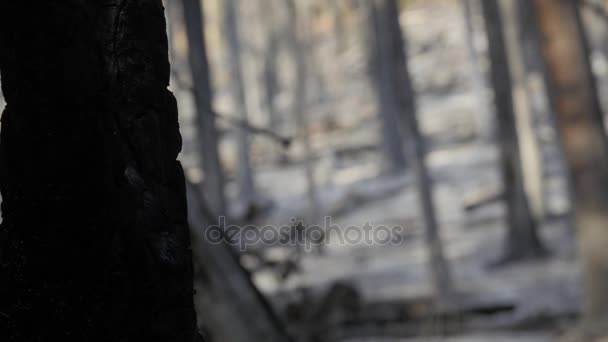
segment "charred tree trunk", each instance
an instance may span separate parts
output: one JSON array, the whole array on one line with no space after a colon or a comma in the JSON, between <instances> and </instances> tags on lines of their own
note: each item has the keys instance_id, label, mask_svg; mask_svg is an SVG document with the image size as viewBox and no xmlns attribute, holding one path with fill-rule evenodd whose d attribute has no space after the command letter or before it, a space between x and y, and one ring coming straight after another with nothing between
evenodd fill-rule
<instances>
[{"instance_id":1,"label":"charred tree trunk","mask_svg":"<svg viewBox=\"0 0 608 342\"><path fill-rule=\"evenodd\" d=\"M499 10L497 0L483 0L482 7L488 40L491 74L491 82L494 93L494 100L497 119L498 141L499 145L504 193L507 209L507 232L504 255L500 262L508 262L543 256L545 252L537 233L536 224L531 214L527 195L524 186L524 178L517 133L515 111L513 105L512 84L502 27L502 20Z\"/></svg>"},{"instance_id":2,"label":"charred tree trunk","mask_svg":"<svg viewBox=\"0 0 608 342\"><path fill-rule=\"evenodd\" d=\"M432 181L425 162L426 153L423 138L419 130L416 112L415 95L407 64L406 51L406 42L403 37L399 21L399 10L396 0L372 0L373 10L377 16L377 24L383 27L382 32L386 32L389 39L381 49L391 61L390 65L394 67L389 74L387 69L385 77L391 86L384 89L390 94L392 102L399 112L399 122L406 140L407 152L415 174L420 205L426 225L425 238L429 252L429 266L437 301L442 310L453 309L455 301L452 279L449 267L444 254L433 202L432 187Z\"/></svg>"},{"instance_id":3,"label":"charred tree trunk","mask_svg":"<svg viewBox=\"0 0 608 342\"><path fill-rule=\"evenodd\" d=\"M402 62L395 58L391 51L394 39L391 35L398 34L401 40L401 32L390 32L386 19L375 4L368 2L368 13L371 31L366 40L369 47L369 71L376 92L377 104L380 115L382 144L390 173L398 174L406 169L407 164L404 148L404 138L400 129L400 118L403 114L403 110L399 104L399 99L394 92L394 71L399 69Z\"/></svg>"},{"instance_id":4,"label":"charred tree trunk","mask_svg":"<svg viewBox=\"0 0 608 342\"><path fill-rule=\"evenodd\" d=\"M196 120L198 131L199 147L198 147L200 163L204 172L203 187L203 193L209 204L211 211L217 216L226 214L223 171L220 162L218 147L219 136L216 126L212 103L212 93L209 68L204 33L204 19L202 12L200 0L182 0L184 18L188 41L188 56L193 85L193 92L196 108Z\"/></svg>"},{"instance_id":5,"label":"charred tree trunk","mask_svg":"<svg viewBox=\"0 0 608 342\"><path fill-rule=\"evenodd\" d=\"M239 118L244 122L248 122L248 109L244 84L243 73L241 61L241 49L237 11L237 0L224 0L224 27L229 53L229 58L231 77L231 85L234 92L235 108L239 114ZM256 197L256 192L250 160L249 153L249 134L245 127L239 127L237 135L238 154L237 171L236 179L240 201L244 204L245 211L252 205Z\"/></svg>"},{"instance_id":6,"label":"charred tree trunk","mask_svg":"<svg viewBox=\"0 0 608 342\"><path fill-rule=\"evenodd\" d=\"M161 0L123 0L113 5L89 0L73 2L42 1L35 4L15 1L0 3L0 69L7 106L3 114L0 141L0 181L3 220L0 232L0 331L4 341L197 341L196 320L193 304L192 267L183 172L176 158L181 146L175 98L167 89L169 78L168 48Z\"/></svg>"},{"instance_id":7,"label":"charred tree trunk","mask_svg":"<svg viewBox=\"0 0 608 342\"><path fill-rule=\"evenodd\" d=\"M543 39L543 53L546 60L551 88L551 98L553 107L558 117L558 125L569 169L571 173L574 207L574 213L583 265L585 291L583 317L583 324L586 333L603 335L607 333L605 324L608 314L608 236L606 226L608 218L608 150L599 103L588 58L587 48L578 11L574 0L535 0L536 13Z\"/></svg>"}]
</instances>

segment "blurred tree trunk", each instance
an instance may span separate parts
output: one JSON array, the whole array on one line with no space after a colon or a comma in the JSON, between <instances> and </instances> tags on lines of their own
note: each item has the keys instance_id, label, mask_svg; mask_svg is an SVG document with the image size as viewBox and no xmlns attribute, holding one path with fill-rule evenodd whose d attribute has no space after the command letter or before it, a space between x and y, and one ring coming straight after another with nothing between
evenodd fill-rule
<instances>
[{"instance_id":1,"label":"blurred tree trunk","mask_svg":"<svg viewBox=\"0 0 608 342\"><path fill-rule=\"evenodd\" d=\"M295 0L286 0L287 9L291 25L289 29L289 34L296 65L293 112L296 122L298 130L298 137L302 142L304 149L304 159L305 175L307 184L308 208L308 212L306 220L306 224L311 225L315 223L319 220L321 210L318 198L316 182L314 175L314 163L309 134L309 119L306 111L308 96L307 82L309 78L308 59L310 47L308 41L309 30L308 13L309 9L307 1L300 3Z\"/></svg>"},{"instance_id":2,"label":"blurred tree trunk","mask_svg":"<svg viewBox=\"0 0 608 342\"><path fill-rule=\"evenodd\" d=\"M478 51L475 44L474 10L479 4L479 0L461 0L461 4L462 8L465 25L465 40L468 54L469 74L472 85L472 92L478 100L479 108L478 107L477 125L478 136L481 141L486 143L492 141L495 135L495 125L490 112L486 94L486 86L484 80L484 74L481 68L481 64Z\"/></svg>"},{"instance_id":3,"label":"blurred tree trunk","mask_svg":"<svg viewBox=\"0 0 608 342\"><path fill-rule=\"evenodd\" d=\"M212 341L288 341L282 326L267 302L254 285L248 273L240 264L237 256L226 241L212 241L213 236L210 232L213 228L220 237L224 228L218 225L218 216L225 216L223 189L223 177L217 151L217 131L215 125L215 119L211 103L212 95L204 34L204 24L200 0L182 0L189 43L189 56L194 86L194 93L197 107L199 134L202 163L205 171L205 197L201 199L199 189L189 183L188 190L188 208L192 234L192 243L195 260L195 282L197 289L196 304L199 314L207 319L202 323L202 327Z\"/></svg>"},{"instance_id":4,"label":"blurred tree trunk","mask_svg":"<svg viewBox=\"0 0 608 342\"><path fill-rule=\"evenodd\" d=\"M576 226L579 238L579 250L582 257L585 287L584 292L583 328L588 333L606 335L606 320L608 316L608 239L606 224L608 220L608 151L600 107L588 58L589 54L575 0L535 0L536 13L543 39L542 46L550 80L552 105L558 117L558 125L569 169L571 174Z\"/></svg>"},{"instance_id":5,"label":"blurred tree trunk","mask_svg":"<svg viewBox=\"0 0 608 342\"><path fill-rule=\"evenodd\" d=\"M334 35L336 42L336 53L338 54L346 49L347 42L346 39L346 34L344 20L344 15L343 8L340 3L340 2L345 0L330 0L329 4L333 20L333 25Z\"/></svg>"},{"instance_id":6,"label":"blurred tree trunk","mask_svg":"<svg viewBox=\"0 0 608 342\"><path fill-rule=\"evenodd\" d=\"M524 179L515 114L513 106L512 84L510 70L503 33L502 19L499 10L497 0L485 0L481 2L487 34L491 73L491 82L494 93L494 100L497 119L497 125L504 193L507 209L507 232L504 255L501 262L508 262L543 256L545 252L537 233L536 224L530 211L529 202L524 186Z\"/></svg>"},{"instance_id":7,"label":"blurred tree trunk","mask_svg":"<svg viewBox=\"0 0 608 342\"><path fill-rule=\"evenodd\" d=\"M224 192L224 179L218 151L218 142L219 138L212 106L212 92L207 54L204 33L204 24L200 0L182 0L183 6L183 12L188 41L189 62L193 83L193 92L196 108L196 121L198 129L199 151L199 162L204 172L203 187L203 193L209 203L210 209L216 216L225 216L226 212Z\"/></svg>"},{"instance_id":8,"label":"blurred tree trunk","mask_svg":"<svg viewBox=\"0 0 608 342\"><path fill-rule=\"evenodd\" d=\"M518 37L523 63L527 72L527 91L534 119L534 126L537 141L540 151L542 174L545 178L555 176L566 177L566 168L563 151L558 137L555 117L550 103L548 86L547 71L543 58L541 48L541 40L536 19L534 4L529 0L517 0L516 7L516 15L518 19ZM549 202L550 199L545 192L541 205L543 215L550 214ZM554 134L545 134L549 131ZM547 188L543 186L543 192Z\"/></svg>"},{"instance_id":9,"label":"blurred tree trunk","mask_svg":"<svg viewBox=\"0 0 608 342\"><path fill-rule=\"evenodd\" d=\"M196 318L193 304L192 267L183 172L176 159L181 147L175 98L167 89L169 78L168 48L161 0L126 0L115 6L89 0L74 2L41 1L34 4L15 1L0 2L0 67L3 90L8 104L3 114L0 141L0 181L3 220L0 232L0 329L4 341L197 341Z\"/></svg>"},{"instance_id":10,"label":"blurred tree trunk","mask_svg":"<svg viewBox=\"0 0 608 342\"><path fill-rule=\"evenodd\" d=\"M260 0L259 3L262 9L263 23L266 37L265 50L263 58L263 78L264 100L268 113L270 130L280 135L281 133L281 122L277 108L276 99L280 90L280 86L278 74L278 60L281 44L281 25L280 21L277 17L278 10L273 0ZM286 161L286 155L284 149L273 144L274 153L281 163Z\"/></svg>"},{"instance_id":11,"label":"blurred tree trunk","mask_svg":"<svg viewBox=\"0 0 608 342\"><path fill-rule=\"evenodd\" d=\"M520 34L521 28L517 1L511 0L500 0L499 5L504 18L504 36L508 61L512 79L512 91L514 107L516 118L516 130L518 134L519 144L521 153L524 190L527 196L534 221L539 223L544 218L543 173L540 154L540 143L534 130L535 126L535 117L539 117L538 108L534 106L532 98L531 89L528 78L530 66L525 64L528 60L524 58L524 52Z\"/></svg>"},{"instance_id":12,"label":"blurred tree trunk","mask_svg":"<svg viewBox=\"0 0 608 342\"><path fill-rule=\"evenodd\" d=\"M441 309L453 309L456 301L450 269L444 255L433 201L432 188L432 181L425 162L426 153L423 138L419 130L416 110L415 95L407 64L407 50L406 41L403 36L399 22L399 9L396 0L372 0L372 10L377 20L374 20L388 39L381 48L382 52L390 62L391 69L385 69L383 77L389 85L382 90L390 94L392 104L399 110L399 123L406 138L407 154L414 171L420 204L426 226L425 237L429 252L429 266L437 301Z\"/></svg>"},{"instance_id":13,"label":"blurred tree trunk","mask_svg":"<svg viewBox=\"0 0 608 342\"><path fill-rule=\"evenodd\" d=\"M224 29L227 41L231 78L231 86L234 93L235 106L241 120L247 123L248 119L248 112L241 60L241 47L238 22L237 5L238 0L224 0ZM239 200L242 201L246 211L256 201L256 192L250 160L249 153L249 134L245 127L240 126L238 129L237 141L238 155L236 180L238 189Z\"/></svg>"},{"instance_id":14,"label":"blurred tree trunk","mask_svg":"<svg viewBox=\"0 0 608 342\"><path fill-rule=\"evenodd\" d=\"M224 233L224 226L215 222L216 218L213 213L209 212L207 205L195 186L188 184L188 209L192 235L192 245L195 258L195 283L197 292L195 297L197 310L200 316L205 318L201 325L202 330L206 332L210 341L220 341L243 342L255 341L284 342L290 341L283 325L267 301L252 282L250 274L241 265L238 258L231 245L227 243Z\"/></svg>"},{"instance_id":15,"label":"blurred tree trunk","mask_svg":"<svg viewBox=\"0 0 608 342\"><path fill-rule=\"evenodd\" d=\"M381 120L381 130L382 144L389 167L390 173L397 174L402 172L406 169L407 163L404 148L404 138L400 129L400 118L403 114L403 109L400 105L398 96L408 96L408 94L398 95L394 93L394 71L399 69L402 61L395 57L391 50L395 39L392 35L398 34L398 38L401 39L401 31L392 33L384 15L373 2L367 4L370 27L370 33L367 39L369 55L369 70L376 92L377 104Z\"/></svg>"}]
</instances>

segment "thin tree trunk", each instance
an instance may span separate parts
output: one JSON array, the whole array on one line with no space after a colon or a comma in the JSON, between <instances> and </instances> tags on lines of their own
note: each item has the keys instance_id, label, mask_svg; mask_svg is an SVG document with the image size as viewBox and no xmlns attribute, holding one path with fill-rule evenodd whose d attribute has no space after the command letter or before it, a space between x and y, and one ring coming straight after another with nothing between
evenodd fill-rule
<instances>
[{"instance_id":1,"label":"thin tree trunk","mask_svg":"<svg viewBox=\"0 0 608 342\"><path fill-rule=\"evenodd\" d=\"M280 119L276 103L276 98L279 91L278 62L278 55L280 51L280 43L281 37L280 32L279 21L276 17L278 11L272 0L260 0L259 2L262 9L262 13L266 39L266 44L263 65L263 78L264 100L268 113L270 131L280 134L281 130ZM280 162L286 162L286 155L283 148L273 145L274 154Z\"/></svg>"},{"instance_id":2,"label":"thin tree trunk","mask_svg":"<svg viewBox=\"0 0 608 342\"><path fill-rule=\"evenodd\" d=\"M517 133L515 112L513 107L512 84L508 59L506 54L502 28L502 20L496 0L483 0L482 7L488 40L491 74L491 82L494 92L494 100L498 125L499 145L504 193L507 209L507 232L504 255L501 262L507 262L543 256L545 253L536 230L536 225L530 211L528 198L525 192L523 171Z\"/></svg>"},{"instance_id":3,"label":"thin tree trunk","mask_svg":"<svg viewBox=\"0 0 608 342\"><path fill-rule=\"evenodd\" d=\"M0 329L4 341L197 341L196 318L193 304L192 267L183 172L176 158L181 147L175 98L167 89L169 81L168 49L162 3L158 0L124 0L113 6L97 1L42 1L35 4L17 1L0 1L0 69L7 106L3 114L0 141L0 181L3 220L0 232Z\"/></svg>"},{"instance_id":4,"label":"thin tree trunk","mask_svg":"<svg viewBox=\"0 0 608 342\"><path fill-rule=\"evenodd\" d=\"M248 109L244 84L243 73L241 61L241 48L237 12L237 0L224 0L224 28L228 47L232 89L234 93L235 104L241 120L248 121ZM256 192L250 160L249 153L249 134L245 128L239 126L237 139L238 151L237 180L238 191L240 200L248 207L255 201L256 196Z\"/></svg>"},{"instance_id":5,"label":"thin tree trunk","mask_svg":"<svg viewBox=\"0 0 608 342\"><path fill-rule=\"evenodd\" d=\"M495 126L491 116L488 103L485 88L484 75L482 70L478 51L475 45L475 32L473 10L475 5L479 5L479 0L461 0L463 14L465 25L465 40L468 54L469 74L472 85L472 92L478 100L478 109L477 124L478 136L483 144L493 140L495 135Z\"/></svg>"},{"instance_id":6,"label":"thin tree trunk","mask_svg":"<svg viewBox=\"0 0 608 342\"><path fill-rule=\"evenodd\" d=\"M442 310L453 309L456 304L451 273L443 251L432 195L432 182L425 161L426 153L422 135L419 130L416 110L415 95L407 64L406 51L406 41L403 37L399 21L399 9L395 0L373 0L373 9L378 15L379 23L390 38L390 43L382 49L392 61L391 65L395 67L389 76L392 87L387 88L400 111L400 123L407 141L407 153L415 173L417 188L424 220L426 224L425 237L429 252L429 266L438 306Z\"/></svg>"},{"instance_id":7,"label":"thin tree trunk","mask_svg":"<svg viewBox=\"0 0 608 342\"><path fill-rule=\"evenodd\" d=\"M530 99L534 118L534 128L537 133L536 137L541 153L542 172L544 177L560 176L566 178L566 167L563 150L557 132L558 130L554 113L550 103L548 86L547 69L544 62L541 49L541 43L533 2L529 0L517 0L517 12L519 32L518 33L523 61L527 72L528 95ZM548 212L550 199L545 192L542 205L546 216ZM545 134L542 138L539 132L548 130L555 133L551 135ZM555 166L549 167L550 163ZM546 193L547 188L543 187Z\"/></svg>"},{"instance_id":8,"label":"thin tree trunk","mask_svg":"<svg viewBox=\"0 0 608 342\"><path fill-rule=\"evenodd\" d=\"M329 4L333 20L333 25L334 35L336 42L336 54L338 54L346 49L347 42L346 39L346 34L343 15L344 15L340 3L341 0L330 0Z\"/></svg>"},{"instance_id":9,"label":"thin tree trunk","mask_svg":"<svg viewBox=\"0 0 608 342\"><path fill-rule=\"evenodd\" d=\"M558 116L558 125L569 169L571 173L575 215L575 222L579 238L580 252L582 257L585 288L584 295L583 325L587 333L606 335L606 321L608 317L608 234L605 227L608 220L608 151L601 113L588 58L588 50L575 0L534 0L538 22L543 35L542 46L550 80L552 105Z\"/></svg>"},{"instance_id":10,"label":"thin tree trunk","mask_svg":"<svg viewBox=\"0 0 608 342\"><path fill-rule=\"evenodd\" d=\"M504 31L507 56L513 82L512 86L514 107L516 118L516 129L518 133L519 144L521 148L522 168L524 187L535 222L540 222L544 216L543 175L539 142L534 130L535 126L534 118L540 114L535 112L531 96L531 89L528 80L528 69L526 65L520 39L520 26L517 3L512 0L500 0L500 6L504 19Z\"/></svg>"},{"instance_id":11,"label":"thin tree trunk","mask_svg":"<svg viewBox=\"0 0 608 342\"><path fill-rule=\"evenodd\" d=\"M376 92L377 104L380 115L382 144L387 161L389 166L388 169L390 173L397 174L403 172L406 168L407 164L404 149L404 138L400 130L399 119L403 112L399 105L398 100L392 90L395 85L392 82L393 72L401 67L397 63L402 63L402 61L392 58L390 50L394 40L391 36L382 14L377 11L375 4L369 3L368 6L369 19L371 31L367 39L369 52L369 72L374 83L374 88Z\"/></svg>"},{"instance_id":12,"label":"thin tree trunk","mask_svg":"<svg viewBox=\"0 0 608 342\"><path fill-rule=\"evenodd\" d=\"M306 0L299 5L295 0L287 0L289 19L291 23L290 34L293 43L292 50L294 54L296 66L296 82L294 90L294 98L293 111L298 129L298 135L304 147L304 160L305 174L307 185L308 209L306 224L312 225L319 220L320 214L320 209L314 172L314 163L308 129L309 123L306 108L308 96L307 88L308 74L307 51L309 51L308 36L308 4Z\"/></svg>"},{"instance_id":13,"label":"thin tree trunk","mask_svg":"<svg viewBox=\"0 0 608 342\"><path fill-rule=\"evenodd\" d=\"M188 40L189 62L194 87L193 92L196 108L196 122L198 129L198 135L199 145L198 149L200 161L204 174L203 187L203 193L206 198L213 213L217 215L226 215L224 191L224 179L218 151L218 142L219 138L212 106L212 93L209 68L204 33L204 19L202 12L200 0L182 0L184 20L185 21Z\"/></svg>"}]
</instances>

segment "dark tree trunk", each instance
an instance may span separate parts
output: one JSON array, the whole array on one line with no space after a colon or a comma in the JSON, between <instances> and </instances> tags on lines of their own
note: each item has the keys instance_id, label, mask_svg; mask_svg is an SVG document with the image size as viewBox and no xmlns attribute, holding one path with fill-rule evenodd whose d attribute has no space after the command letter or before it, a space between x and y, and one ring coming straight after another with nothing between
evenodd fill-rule
<instances>
[{"instance_id":1,"label":"dark tree trunk","mask_svg":"<svg viewBox=\"0 0 608 342\"><path fill-rule=\"evenodd\" d=\"M369 71L376 93L378 111L380 115L382 144L390 173L399 173L405 171L407 163L404 148L404 138L400 130L400 121L399 117L403 114L398 102L398 95L394 94L393 72L401 67L397 63L402 62L392 56L390 50L394 39L391 35L399 34L397 39L401 39L401 32L390 32L386 20L373 3L369 3L367 12L371 31L367 39L369 50Z\"/></svg>"},{"instance_id":2,"label":"dark tree trunk","mask_svg":"<svg viewBox=\"0 0 608 342\"><path fill-rule=\"evenodd\" d=\"M209 204L211 211L217 216L226 214L226 209L224 191L224 179L218 151L218 135L212 103L212 93L209 68L204 33L204 19L202 12L200 0L182 0L184 18L188 40L189 61L193 84L193 92L196 108L196 122L198 129L199 148L198 146L200 164L204 172L203 193Z\"/></svg>"},{"instance_id":3,"label":"dark tree trunk","mask_svg":"<svg viewBox=\"0 0 608 342\"><path fill-rule=\"evenodd\" d=\"M507 233L503 258L500 262L506 262L538 257L545 253L538 236L535 223L530 211L528 200L524 187L524 179L517 133L515 113L513 105L512 84L502 28L502 20L496 0L481 0L488 41L491 75L491 82L494 93L494 101L497 119L498 144L499 144L504 193L507 209Z\"/></svg>"},{"instance_id":4,"label":"dark tree trunk","mask_svg":"<svg viewBox=\"0 0 608 342\"><path fill-rule=\"evenodd\" d=\"M231 84L234 95L235 108L239 114L239 118L246 123L248 119L248 113L245 88L241 60L241 46L239 33L237 0L224 0L224 27L229 53L228 51L231 77ZM237 140L238 156L236 180L240 199L246 208L253 204L256 198L256 190L251 167L249 153L249 135L245 127L238 127Z\"/></svg>"},{"instance_id":5,"label":"dark tree trunk","mask_svg":"<svg viewBox=\"0 0 608 342\"><path fill-rule=\"evenodd\" d=\"M557 115L559 129L568 165L571 175L574 205L574 214L582 259L585 290L583 317L583 325L585 333L607 336L606 321L608 314L608 232L606 226L608 215L608 150L600 108L591 70L583 30L575 0L534 0L540 30L543 36L542 46L549 76L552 105Z\"/></svg>"},{"instance_id":6,"label":"dark tree trunk","mask_svg":"<svg viewBox=\"0 0 608 342\"><path fill-rule=\"evenodd\" d=\"M291 48L295 61L295 78L293 112L298 129L298 138L301 142L304 148L304 168L307 187L308 210L305 224L311 225L315 223L319 220L321 211L314 174L314 163L309 133L309 119L306 112L308 96L308 89L307 85L310 74L309 62L310 58L309 29L308 4L304 3L299 6L297 0L286 0L286 4L290 25L288 32L292 44Z\"/></svg>"},{"instance_id":7,"label":"dark tree trunk","mask_svg":"<svg viewBox=\"0 0 608 342\"><path fill-rule=\"evenodd\" d=\"M477 98L479 107L477 117L477 132L481 143L491 143L495 135L495 125L490 113L486 93L486 85L484 79L484 73L481 66L479 53L475 45L475 19L474 12L479 6L479 0L461 0L462 11L465 27L465 39L468 53L469 75L472 87L472 92Z\"/></svg>"},{"instance_id":8,"label":"dark tree trunk","mask_svg":"<svg viewBox=\"0 0 608 342\"><path fill-rule=\"evenodd\" d=\"M385 71L386 82L391 85L385 89L390 95L390 100L398 111L399 115L398 121L406 138L407 155L412 165L415 174L420 206L426 226L425 237L429 252L429 266L437 301L442 310L454 309L455 301L451 273L447 262L445 258L433 201L432 186L432 181L425 162L426 153L423 138L419 130L416 110L415 93L408 69L406 54L407 48L406 41L403 37L399 21L399 12L397 0L373 0L372 4L374 12L378 19L377 24L383 26L382 32L386 32L389 40L381 47L382 53L386 53L394 69Z\"/></svg>"},{"instance_id":9,"label":"dark tree trunk","mask_svg":"<svg viewBox=\"0 0 608 342\"><path fill-rule=\"evenodd\" d=\"M543 173L543 167L540 155L540 142L534 129L535 117L539 117L538 108L534 106L532 91L528 78L531 74L528 70L527 59L524 58L524 53L520 38L520 20L517 2L512 0L500 0L499 4L504 22L504 37L509 64L510 73L512 78L512 90L514 109L516 117L516 129L518 133L518 140L520 148L524 186L524 190L528 199L532 216L535 222L539 222L544 218Z\"/></svg>"},{"instance_id":10,"label":"dark tree trunk","mask_svg":"<svg viewBox=\"0 0 608 342\"><path fill-rule=\"evenodd\" d=\"M7 106L3 114L0 147L0 180L3 220L0 232L0 335L6 341L197 341L196 320L193 304L192 268L183 173L176 158L181 146L175 98L167 89L169 78L168 48L161 0L125 0L112 3L90 1L42 1L35 4L17 1L0 2L0 69Z\"/></svg>"},{"instance_id":11,"label":"dark tree trunk","mask_svg":"<svg viewBox=\"0 0 608 342\"><path fill-rule=\"evenodd\" d=\"M268 113L269 125L270 130L275 133L281 135L281 121L280 114L277 108L276 99L280 89L280 82L278 72L278 59L281 46L281 32L283 24L279 17L280 12L278 6L271 0L260 0L259 2L261 7L264 24L264 32L266 40L265 49L263 60L263 82L264 100ZM286 162L287 156L283 147L278 147L273 145L273 153L280 162Z\"/></svg>"},{"instance_id":12,"label":"dark tree trunk","mask_svg":"<svg viewBox=\"0 0 608 342\"><path fill-rule=\"evenodd\" d=\"M547 69L543 59L541 48L541 40L535 14L534 2L528 0L516 0L516 15L518 19L518 36L522 58L527 74L527 90L534 119L534 127L536 132L549 129L556 134L550 139L541 136L537 132L536 136L541 153L542 172L544 177L558 176L566 177L566 168L563 151L558 137L556 120L550 102ZM549 199L545 192L542 205L545 215L550 214L548 205ZM549 167L552 163L554 167Z\"/></svg>"}]
</instances>

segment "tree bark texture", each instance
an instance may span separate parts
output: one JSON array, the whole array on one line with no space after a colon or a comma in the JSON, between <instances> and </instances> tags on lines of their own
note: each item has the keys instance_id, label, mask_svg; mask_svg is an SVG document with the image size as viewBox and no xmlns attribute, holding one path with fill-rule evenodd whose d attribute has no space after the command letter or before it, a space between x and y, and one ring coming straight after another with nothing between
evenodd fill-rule
<instances>
[{"instance_id":1,"label":"tree bark texture","mask_svg":"<svg viewBox=\"0 0 608 342\"><path fill-rule=\"evenodd\" d=\"M3 114L0 141L0 184L3 218L0 233L0 336L6 341L198 341L193 303L192 267L183 172L176 158L181 148L175 99L167 89L169 78L168 48L161 0L125 0L104 2L84 0L80 1L43 1L37 2L5 1L0 3L0 68L7 105Z\"/></svg>"}]
</instances>

